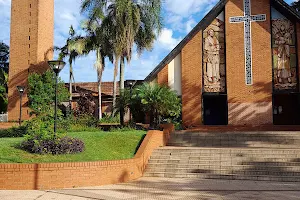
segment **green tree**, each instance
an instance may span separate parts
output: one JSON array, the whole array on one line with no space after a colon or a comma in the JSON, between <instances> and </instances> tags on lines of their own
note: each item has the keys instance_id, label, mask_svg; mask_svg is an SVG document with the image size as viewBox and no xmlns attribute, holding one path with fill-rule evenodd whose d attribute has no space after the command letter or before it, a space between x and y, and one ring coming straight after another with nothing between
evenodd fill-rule
<instances>
[{"instance_id":1,"label":"green tree","mask_svg":"<svg viewBox=\"0 0 300 200\"><path fill-rule=\"evenodd\" d=\"M0 42L0 68L5 69L7 72L8 67L9 53L9 46L2 42Z\"/></svg>"},{"instance_id":2,"label":"green tree","mask_svg":"<svg viewBox=\"0 0 300 200\"><path fill-rule=\"evenodd\" d=\"M175 92L171 90L167 87L152 83L144 83L143 85L139 86L134 89L134 93L132 99L132 101L135 105L137 102L144 112L150 115L150 123L151 127L156 127L160 122L161 117L167 118L170 117L179 117L181 110L181 106L180 99Z\"/></svg>"},{"instance_id":3,"label":"green tree","mask_svg":"<svg viewBox=\"0 0 300 200\"><path fill-rule=\"evenodd\" d=\"M34 73L29 75L28 80L28 92L29 106L32 111L31 114L38 115L36 116L43 115L53 114L54 107L55 91L55 76L53 72L49 70L42 74L40 74ZM66 89L64 84L62 80L60 79L59 78L58 91L58 104L61 104L60 103L68 100L69 96L68 90Z\"/></svg>"},{"instance_id":4,"label":"green tree","mask_svg":"<svg viewBox=\"0 0 300 200\"><path fill-rule=\"evenodd\" d=\"M0 113L5 112L7 111L8 97L7 92L8 94L8 70L9 62L8 64L9 56L9 46L2 42L0 42Z\"/></svg>"},{"instance_id":5,"label":"green tree","mask_svg":"<svg viewBox=\"0 0 300 200\"><path fill-rule=\"evenodd\" d=\"M5 112L7 111L8 97L7 92L8 94L8 86L7 88L8 80L8 74L2 69L0 69L0 113Z\"/></svg>"}]
</instances>

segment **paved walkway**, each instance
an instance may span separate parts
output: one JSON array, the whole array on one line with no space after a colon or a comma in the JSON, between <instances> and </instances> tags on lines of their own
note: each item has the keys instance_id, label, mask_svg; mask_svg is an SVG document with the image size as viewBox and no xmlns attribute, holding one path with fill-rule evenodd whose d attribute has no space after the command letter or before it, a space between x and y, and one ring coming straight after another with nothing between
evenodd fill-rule
<instances>
[{"instance_id":1,"label":"paved walkway","mask_svg":"<svg viewBox=\"0 0 300 200\"><path fill-rule=\"evenodd\" d=\"M300 183L289 183L267 182L245 181L208 180L190 179L177 179L155 178L142 178L136 181L130 183L104 186L71 189L44 191L0 191L0 199L3 200L85 200L89 199L100 200L117 200L121 199L134 200L139 200L162 199L169 200L173 199L178 200L241 200L247 199L256 200L300 200Z\"/></svg>"}]
</instances>

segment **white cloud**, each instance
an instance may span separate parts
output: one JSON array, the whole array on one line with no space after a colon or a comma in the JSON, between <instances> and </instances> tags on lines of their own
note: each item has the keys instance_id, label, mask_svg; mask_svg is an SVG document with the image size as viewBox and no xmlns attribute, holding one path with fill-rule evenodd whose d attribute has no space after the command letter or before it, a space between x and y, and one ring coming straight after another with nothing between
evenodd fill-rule
<instances>
[{"instance_id":1,"label":"white cloud","mask_svg":"<svg viewBox=\"0 0 300 200\"><path fill-rule=\"evenodd\" d=\"M173 31L171 29L163 28L160 35L159 35L158 39L158 43L156 43L156 45L160 45L163 48L168 50L172 50L180 41L182 39L177 39L173 37Z\"/></svg>"},{"instance_id":2,"label":"white cloud","mask_svg":"<svg viewBox=\"0 0 300 200\"><path fill-rule=\"evenodd\" d=\"M219 0L165 0L163 7L163 14L165 26L154 45L152 52L144 52L140 58L134 51L132 62L126 66L125 71L125 79L144 79L156 66L181 40L199 21ZM55 0L55 30L54 44L58 46L63 46L68 36L70 26L73 25L76 32L81 34L80 23L83 18L80 14L80 6L81 0ZM74 74L77 82L85 82L96 81L96 72L94 68L95 54L91 53L89 56L80 58L77 59L74 66ZM0 26L0 41L3 41L9 45L10 25L10 20L11 0L0 0L0 17L1 21ZM103 77L103 81L111 81L113 78L113 65L108 62ZM67 65L61 73L61 77L67 82L69 69ZM285 0L289 3L293 0Z\"/></svg>"},{"instance_id":3,"label":"white cloud","mask_svg":"<svg viewBox=\"0 0 300 200\"><path fill-rule=\"evenodd\" d=\"M203 10L209 6L215 5L219 0L184 0L186 1L178 0L166 0L165 3L165 8L166 10L178 15L185 17L191 16L191 15L201 11L202 10Z\"/></svg>"},{"instance_id":4,"label":"white cloud","mask_svg":"<svg viewBox=\"0 0 300 200\"><path fill-rule=\"evenodd\" d=\"M196 25L196 21L192 18L190 18L186 23L186 33L189 33L194 27Z\"/></svg>"}]
</instances>

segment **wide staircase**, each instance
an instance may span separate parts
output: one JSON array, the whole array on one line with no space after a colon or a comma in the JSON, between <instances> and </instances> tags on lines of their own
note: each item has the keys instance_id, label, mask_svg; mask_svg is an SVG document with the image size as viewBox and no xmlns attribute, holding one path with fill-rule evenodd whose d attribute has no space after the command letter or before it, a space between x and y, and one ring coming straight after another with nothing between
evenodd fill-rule
<instances>
[{"instance_id":1,"label":"wide staircase","mask_svg":"<svg viewBox=\"0 0 300 200\"><path fill-rule=\"evenodd\" d=\"M149 177L186 178L221 179L271 181L300 182L300 132L265 132L232 132L177 132L172 135L167 146L154 150L147 167L144 176Z\"/></svg>"}]
</instances>

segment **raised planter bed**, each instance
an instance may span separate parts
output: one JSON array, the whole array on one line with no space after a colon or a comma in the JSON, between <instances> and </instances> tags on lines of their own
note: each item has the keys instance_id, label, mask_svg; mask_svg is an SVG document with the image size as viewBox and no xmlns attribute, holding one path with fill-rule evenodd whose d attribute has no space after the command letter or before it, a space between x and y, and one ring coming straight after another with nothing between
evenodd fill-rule
<instances>
[{"instance_id":1,"label":"raised planter bed","mask_svg":"<svg viewBox=\"0 0 300 200\"><path fill-rule=\"evenodd\" d=\"M134 158L125 160L104 161L90 162L53 163L21 164L0 164L0 189L11 190L22 190L45 189L56 189L77 187L94 186L125 182L136 179L142 176L145 168L151 155L153 150L161 146L165 146L169 138L170 133L174 131L174 125L164 125L164 131L149 131L146 136L136 154Z\"/></svg>"}]
</instances>

